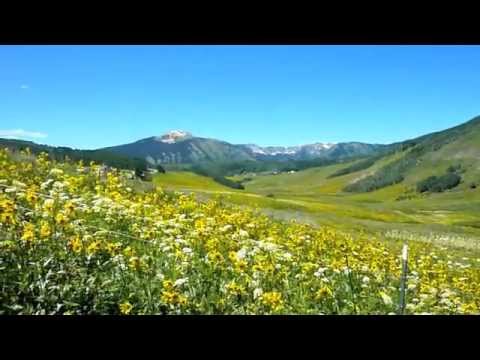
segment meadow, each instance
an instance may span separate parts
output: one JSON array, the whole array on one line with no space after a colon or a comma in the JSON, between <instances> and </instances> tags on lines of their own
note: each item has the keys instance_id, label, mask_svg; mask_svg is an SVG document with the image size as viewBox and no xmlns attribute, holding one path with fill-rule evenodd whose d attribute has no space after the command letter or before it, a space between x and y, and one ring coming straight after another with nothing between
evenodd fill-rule
<instances>
[{"instance_id":1,"label":"meadow","mask_svg":"<svg viewBox=\"0 0 480 360\"><path fill-rule=\"evenodd\" d=\"M228 203L255 208L265 213L280 219L296 219L313 225L334 227L346 231L364 231L381 236L396 234L401 238L416 236L423 241L432 241L440 245L447 245L472 250L480 250L480 189L469 189L463 184L457 189L437 194L418 194L414 189L415 182L428 174L415 171L408 182L390 186L370 193L347 193L341 190L351 181L368 175L387 163L396 160L395 155L377 163L366 171L330 178L330 175L350 164L339 164L313 168L293 173L244 175L231 177L235 181L249 180L244 182L245 190L234 190L216 183L212 179L186 172L172 172L169 176L159 175L154 179L155 183L170 189L193 192L199 195L219 198ZM195 182L186 186L180 180L184 174L190 174L189 179L194 178ZM446 162L442 167L446 167L452 162Z\"/></svg>"},{"instance_id":2,"label":"meadow","mask_svg":"<svg viewBox=\"0 0 480 360\"><path fill-rule=\"evenodd\" d=\"M439 241L425 241L412 232L412 226L442 226L468 228L463 223L476 220L468 217L477 208L463 209L459 199L449 193L451 204L457 204L459 220L440 220L437 206L425 207L420 217L420 210L363 200L332 193L338 179L325 180L325 186L307 178L311 174L320 179L335 170L335 166L307 170L303 173L262 176L245 183L246 191L228 189L197 176L174 173L157 175L152 185L147 186L125 179L120 171L101 172L99 165L53 161L45 154L34 156L25 151L20 155L0 150L0 314L395 314L399 313L401 274L401 247L408 243L408 270L405 314L478 314L480 310L480 255L475 249ZM296 185L300 176L304 176L301 187ZM395 226L407 225L403 232Z\"/></svg>"}]
</instances>

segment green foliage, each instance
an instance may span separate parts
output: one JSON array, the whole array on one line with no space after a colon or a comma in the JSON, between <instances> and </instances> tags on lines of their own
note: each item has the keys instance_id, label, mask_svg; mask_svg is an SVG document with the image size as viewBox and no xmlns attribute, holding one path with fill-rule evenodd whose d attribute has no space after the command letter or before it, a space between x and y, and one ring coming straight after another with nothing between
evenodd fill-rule
<instances>
[{"instance_id":1,"label":"green foliage","mask_svg":"<svg viewBox=\"0 0 480 360\"><path fill-rule=\"evenodd\" d=\"M104 164L113 167L123 169L128 169L132 170L139 166L144 166L146 169L146 161L143 159L116 154L108 151L100 150L77 150L67 147L55 147L37 144L28 141L5 139L0 139L0 146L8 148L14 152L19 152L28 148L32 154L38 154L42 152L46 152L52 160L61 161L67 160L67 159L75 161L83 160L83 162L87 164L93 161L98 164Z\"/></svg>"},{"instance_id":2,"label":"green foliage","mask_svg":"<svg viewBox=\"0 0 480 360\"><path fill-rule=\"evenodd\" d=\"M457 174L450 172L446 174L441 176L431 176L426 179L421 181L417 183L417 191L422 193L427 191L432 192L442 192L449 189L456 187L461 181L461 177Z\"/></svg>"},{"instance_id":3,"label":"green foliage","mask_svg":"<svg viewBox=\"0 0 480 360\"><path fill-rule=\"evenodd\" d=\"M135 158L131 158L119 155L104 151L92 151L74 150L66 153L65 155L61 153L53 153L55 159L62 161L66 159L66 155L70 159L76 161L82 160L87 163L93 161L96 163L102 163L112 167L123 169L128 169L132 170L138 166L142 166L146 167L146 161L142 159Z\"/></svg>"},{"instance_id":4,"label":"green foliage","mask_svg":"<svg viewBox=\"0 0 480 360\"><path fill-rule=\"evenodd\" d=\"M326 166L353 160L356 158L354 157L350 157L347 159L323 159L321 158L309 160L303 160L293 161L293 166L286 166L280 169L282 171L288 171L292 170L297 171L303 170L314 167L319 167Z\"/></svg>"},{"instance_id":5,"label":"green foliage","mask_svg":"<svg viewBox=\"0 0 480 360\"><path fill-rule=\"evenodd\" d=\"M461 164L455 164L457 165L452 165L447 168L447 173L461 173L465 171L462 166Z\"/></svg>"},{"instance_id":6,"label":"green foliage","mask_svg":"<svg viewBox=\"0 0 480 360\"><path fill-rule=\"evenodd\" d=\"M432 152L437 151L446 145L451 143L459 139L477 129L480 124L480 117L476 117L468 122L453 128L430 134L411 140L396 144L392 144L389 151L401 151L405 153L402 158L381 168L374 174L358 181L345 187L344 190L350 192L367 192L372 191L392 185L403 181L407 171L411 170L418 162L422 156ZM438 186L434 186L435 189L443 189L444 184L454 184L457 178L453 177L444 178L442 177ZM456 174L462 171L461 165L456 165L448 169L449 173ZM430 179L428 183L435 182Z\"/></svg>"},{"instance_id":7,"label":"green foliage","mask_svg":"<svg viewBox=\"0 0 480 360\"><path fill-rule=\"evenodd\" d=\"M231 188L244 190L244 186L240 183L226 178L222 173L221 168L217 167L212 163L204 163L200 164L196 164L191 166L190 170L195 173L199 175L210 177L220 184L227 186Z\"/></svg>"},{"instance_id":8,"label":"green foliage","mask_svg":"<svg viewBox=\"0 0 480 360\"><path fill-rule=\"evenodd\" d=\"M312 160L307 160L297 161L293 160L285 161L243 161L221 162L206 161L188 165L182 164L177 166L169 167L171 170L179 169L191 171L200 175L219 178L241 174L252 173L278 172L278 173L303 170L314 167L326 166L347 161L344 159L340 160L322 159L316 159ZM241 182L246 182L251 180L251 178L246 178ZM352 161L351 157L348 161Z\"/></svg>"},{"instance_id":9,"label":"green foliage","mask_svg":"<svg viewBox=\"0 0 480 360\"><path fill-rule=\"evenodd\" d=\"M213 177L214 180L219 183L226 186L230 187L230 188L243 190L245 189L243 185L241 183L228 179L224 177Z\"/></svg>"},{"instance_id":10,"label":"green foliage","mask_svg":"<svg viewBox=\"0 0 480 360\"><path fill-rule=\"evenodd\" d=\"M147 168L146 164L138 164L135 168L135 176L144 180L146 176Z\"/></svg>"},{"instance_id":11,"label":"green foliage","mask_svg":"<svg viewBox=\"0 0 480 360\"><path fill-rule=\"evenodd\" d=\"M354 183L347 185L344 189L344 191L351 192L370 192L384 187L402 182L404 179L404 172L412 167L416 164L416 157L404 157L385 166L380 169L374 174L369 176Z\"/></svg>"},{"instance_id":12,"label":"green foliage","mask_svg":"<svg viewBox=\"0 0 480 360\"><path fill-rule=\"evenodd\" d=\"M327 177L330 178L337 177L355 172L366 169L370 167L376 162L376 158L369 158L362 161L357 162L345 168L340 169L329 176Z\"/></svg>"},{"instance_id":13,"label":"green foliage","mask_svg":"<svg viewBox=\"0 0 480 360\"><path fill-rule=\"evenodd\" d=\"M447 170L448 173L453 173L457 172L459 165L456 166L452 165L448 167Z\"/></svg>"},{"instance_id":14,"label":"green foliage","mask_svg":"<svg viewBox=\"0 0 480 360\"><path fill-rule=\"evenodd\" d=\"M201 162L187 166L182 165L182 169L186 169L200 175L207 176L224 185L237 189L244 189L242 183L249 180L245 180L239 183L227 179L224 177L248 173L278 172L279 173L291 171L298 171L314 167L325 166L345 161L347 160L315 159L311 160L296 161L292 160L288 161L245 161L223 162Z\"/></svg>"},{"instance_id":15,"label":"green foliage","mask_svg":"<svg viewBox=\"0 0 480 360\"><path fill-rule=\"evenodd\" d=\"M239 182L243 184L249 182L253 180L253 178L251 177L245 177Z\"/></svg>"}]
</instances>

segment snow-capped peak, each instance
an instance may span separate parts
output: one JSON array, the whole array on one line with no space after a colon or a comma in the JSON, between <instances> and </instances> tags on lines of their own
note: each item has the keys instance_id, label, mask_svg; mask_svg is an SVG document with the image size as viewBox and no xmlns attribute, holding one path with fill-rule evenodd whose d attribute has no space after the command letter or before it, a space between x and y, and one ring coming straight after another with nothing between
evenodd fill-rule
<instances>
[{"instance_id":1,"label":"snow-capped peak","mask_svg":"<svg viewBox=\"0 0 480 360\"><path fill-rule=\"evenodd\" d=\"M336 144L334 143L318 143L313 145L316 146L314 147L321 149L327 149L327 150L334 146Z\"/></svg>"},{"instance_id":2,"label":"snow-capped peak","mask_svg":"<svg viewBox=\"0 0 480 360\"><path fill-rule=\"evenodd\" d=\"M311 144L295 146L289 146L285 147L281 146L270 146L262 147L257 145L251 144L246 145L252 152L256 154L269 155L295 155L303 151L310 153L322 152L331 148L337 144L333 143L314 143L316 144Z\"/></svg>"},{"instance_id":3,"label":"snow-capped peak","mask_svg":"<svg viewBox=\"0 0 480 360\"><path fill-rule=\"evenodd\" d=\"M159 137L157 137L157 141L158 140L165 143L171 144L183 139L187 138L192 137L192 134L188 132L180 130L173 130Z\"/></svg>"},{"instance_id":4,"label":"snow-capped peak","mask_svg":"<svg viewBox=\"0 0 480 360\"><path fill-rule=\"evenodd\" d=\"M254 153L259 154L266 154L265 150L261 147L257 145L253 144L249 144L245 145Z\"/></svg>"}]
</instances>

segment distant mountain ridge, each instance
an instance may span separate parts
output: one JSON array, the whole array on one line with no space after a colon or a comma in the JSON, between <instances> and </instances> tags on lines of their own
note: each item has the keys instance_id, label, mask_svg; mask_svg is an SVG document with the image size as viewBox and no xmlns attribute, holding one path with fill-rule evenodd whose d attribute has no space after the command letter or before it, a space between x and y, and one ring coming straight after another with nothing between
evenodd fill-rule
<instances>
[{"instance_id":1,"label":"distant mountain ridge","mask_svg":"<svg viewBox=\"0 0 480 360\"><path fill-rule=\"evenodd\" d=\"M278 155L292 155L297 153L304 147L311 147L314 151L315 149L322 150L329 149L336 144L330 143L316 143L316 144L297 146L284 147L282 146L270 146L262 147L255 144L249 144L243 145L256 154L273 156Z\"/></svg>"},{"instance_id":2,"label":"distant mountain ridge","mask_svg":"<svg viewBox=\"0 0 480 360\"><path fill-rule=\"evenodd\" d=\"M292 160L310 160L318 158L331 159L340 159L359 156L369 155L377 151L386 147L386 145L361 143L359 142L347 142L343 143L317 143L288 147L274 146L262 147L250 144L246 145L240 145L246 147L253 153L255 158L259 160L277 160L281 161Z\"/></svg>"},{"instance_id":3,"label":"distant mountain ridge","mask_svg":"<svg viewBox=\"0 0 480 360\"><path fill-rule=\"evenodd\" d=\"M469 121L454 127L415 138L387 145L369 144L354 142L336 143L318 143L288 147L276 146L260 146L253 144L232 144L220 140L197 137L186 131L175 130L165 134L142 139L132 143L95 150L77 150L64 147L53 147L20 140L0 139L0 146L16 149L29 147L36 153L44 150L59 159L66 157L101 162L115 167L132 168L149 164L150 166L170 164L169 169L186 169L216 178L244 172L282 171L299 170L336 163L359 161L339 169L332 177L338 177L353 174L343 190L350 192L369 192L402 183L406 186L414 186L434 175L441 179L450 168L458 169L455 174L461 176L460 188L480 186L480 117L475 117Z\"/></svg>"},{"instance_id":4,"label":"distant mountain ridge","mask_svg":"<svg viewBox=\"0 0 480 360\"><path fill-rule=\"evenodd\" d=\"M135 142L127 144L105 148L103 150L125 155L143 158L152 165L167 164L184 164L201 162L206 161L232 161L255 160L254 156L244 148L219 140L197 137L189 135L178 136L178 133L171 132L160 136L155 136L139 140ZM181 134L189 134L186 131Z\"/></svg>"},{"instance_id":5,"label":"distant mountain ridge","mask_svg":"<svg viewBox=\"0 0 480 360\"><path fill-rule=\"evenodd\" d=\"M385 145L369 144L356 142L342 143L318 143L288 147L278 146L271 146L263 147L253 144L231 144L227 142L215 139L196 137L188 132L180 130L174 130L160 136L155 136L139 140L135 142L101 149L128 156L143 158L152 165L165 164L188 164L209 161L277 161L300 160L309 160L317 158L334 159L339 159L357 156L369 155L386 146Z\"/></svg>"}]
</instances>

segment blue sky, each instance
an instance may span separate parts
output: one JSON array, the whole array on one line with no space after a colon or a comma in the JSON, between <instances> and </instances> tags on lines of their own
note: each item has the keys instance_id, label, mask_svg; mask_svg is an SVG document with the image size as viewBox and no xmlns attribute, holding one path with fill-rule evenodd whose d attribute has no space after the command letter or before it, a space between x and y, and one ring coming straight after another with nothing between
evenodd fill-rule
<instances>
[{"instance_id":1,"label":"blue sky","mask_svg":"<svg viewBox=\"0 0 480 360\"><path fill-rule=\"evenodd\" d=\"M43 143L86 149L127 143L174 129L188 130L195 135L220 139L235 143L255 143L261 145L293 145L317 142L359 141L373 143L388 143L398 141L454 126L480 114L480 46L102 46L0 46L0 137L10 136Z\"/></svg>"}]
</instances>

